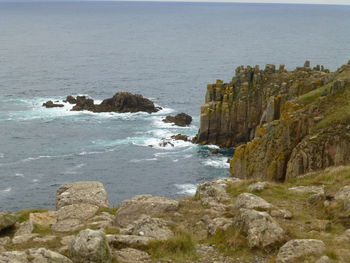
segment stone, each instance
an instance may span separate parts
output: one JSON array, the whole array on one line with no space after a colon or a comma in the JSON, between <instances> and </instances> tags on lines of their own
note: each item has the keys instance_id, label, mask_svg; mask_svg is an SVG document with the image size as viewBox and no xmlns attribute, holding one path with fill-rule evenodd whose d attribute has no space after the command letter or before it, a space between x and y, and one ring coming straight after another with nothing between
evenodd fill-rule
<instances>
[{"instance_id":1,"label":"stone","mask_svg":"<svg viewBox=\"0 0 350 263\"><path fill-rule=\"evenodd\" d=\"M1 237L0 240L0 245L7 245L11 243L11 241L10 237L6 236L5 237Z\"/></svg>"},{"instance_id":2,"label":"stone","mask_svg":"<svg viewBox=\"0 0 350 263\"><path fill-rule=\"evenodd\" d=\"M28 221L22 222L19 227L17 231L16 231L14 236L19 236L27 234L31 234L33 231L34 227L31 221L29 219Z\"/></svg>"},{"instance_id":3,"label":"stone","mask_svg":"<svg viewBox=\"0 0 350 263\"><path fill-rule=\"evenodd\" d=\"M332 262L330 258L327 256L322 256L322 257L318 259L315 263L331 263Z\"/></svg>"},{"instance_id":4,"label":"stone","mask_svg":"<svg viewBox=\"0 0 350 263\"><path fill-rule=\"evenodd\" d=\"M289 210L283 209L275 209L271 211L270 214L272 217L286 219L292 219L293 215Z\"/></svg>"},{"instance_id":5,"label":"stone","mask_svg":"<svg viewBox=\"0 0 350 263\"><path fill-rule=\"evenodd\" d=\"M162 121L166 123L172 123L178 126L185 127L190 125L192 121L192 117L185 113L181 113L174 116L168 116L164 119Z\"/></svg>"},{"instance_id":6,"label":"stone","mask_svg":"<svg viewBox=\"0 0 350 263\"><path fill-rule=\"evenodd\" d=\"M308 257L313 256L317 258L323 255L326 249L325 245L322 240L310 239L295 239L287 242L280 248L277 256L276 263L299 263L300 259Z\"/></svg>"},{"instance_id":7,"label":"stone","mask_svg":"<svg viewBox=\"0 0 350 263\"><path fill-rule=\"evenodd\" d=\"M253 194L249 193L243 193L238 196L234 205L233 205L235 209L244 208L249 209L253 209L261 211L269 211L273 209L275 207L274 206L263 199Z\"/></svg>"},{"instance_id":8,"label":"stone","mask_svg":"<svg viewBox=\"0 0 350 263\"><path fill-rule=\"evenodd\" d=\"M74 263L112 263L112 258L111 251L107 241L106 235L101 231L97 231L89 229L85 229L80 232L79 233L71 244L70 247L70 255Z\"/></svg>"},{"instance_id":9,"label":"stone","mask_svg":"<svg viewBox=\"0 0 350 263\"><path fill-rule=\"evenodd\" d=\"M60 243L65 246L70 246L73 241L74 241L75 237L74 235L67 235L69 236L65 236L61 238Z\"/></svg>"},{"instance_id":10,"label":"stone","mask_svg":"<svg viewBox=\"0 0 350 263\"><path fill-rule=\"evenodd\" d=\"M343 234L335 238L334 241L341 244L346 243L350 243L350 229L347 229Z\"/></svg>"},{"instance_id":11,"label":"stone","mask_svg":"<svg viewBox=\"0 0 350 263\"><path fill-rule=\"evenodd\" d=\"M1 253L0 254L0 262L3 263L73 263L71 260L64 256L60 254L50 250L43 248L32 248L34 249L30 249L23 251L12 251Z\"/></svg>"},{"instance_id":12,"label":"stone","mask_svg":"<svg viewBox=\"0 0 350 263\"><path fill-rule=\"evenodd\" d=\"M0 253L5 252L7 251L4 246L1 246L0 244Z\"/></svg>"},{"instance_id":13,"label":"stone","mask_svg":"<svg viewBox=\"0 0 350 263\"><path fill-rule=\"evenodd\" d=\"M34 242L43 243L51 242L56 240L57 238L56 236L50 235L46 235L48 236L36 237L33 239Z\"/></svg>"},{"instance_id":14,"label":"stone","mask_svg":"<svg viewBox=\"0 0 350 263\"><path fill-rule=\"evenodd\" d=\"M71 109L74 111L79 111L86 110L96 112L117 112L121 113L130 112L141 112L139 111L150 113L158 112L161 108L155 106L153 102L139 94L132 94L128 92L118 92L111 98L106 99L101 102L101 104L96 105L92 99L88 99L84 97L77 97L77 101L76 105Z\"/></svg>"},{"instance_id":15,"label":"stone","mask_svg":"<svg viewBox=\"0 0 350 263\"><path fill-rule=\"evenodd\" d=\"M12 239L12 243L15 244L20 244L25 243L29 241L34 238L39 236L39 234L24 234L20 236L16 236Z\"/></svg>"},{"instance_id":16,"label":"stone","mask_svg":"<svg viewBox=\"0 0 350 263\"><path fill-rule=\"evenodd\" d=\"M67 102L71 104L76 104L77 103L77 99L70 95L71 96L67 96L65 100L63 102L67 103Z\"/></svg>"},{"instance_id":17,"label":"stone","mask_svg":"<svg viewBox=\"0 0 350 263\"><path fill-rule=\"evenodd\" d=\"M81 204L81 203L94 205L100 207L108 207L107 194L105 189L102 183L94 181L85 181L81 182L69 183L61 185L57 191L56 198L56 208L59 209L64 206L76 204Z\"/></svg>"},{"instance_id":18,"label":"stone","mask_svg":"<svg viewBox=\"0 0 350 263\"><path fill-rule=\"evenodd\" d=\"M240 228L243 233L247 235L247 240L250 248L266 248L270 247L275 246L284 241L286 237L285 232L278 224L268 213L264 212L260 212L255 210L242 208L238 212L234 219L234 225Z\"/></svg>"},{"instance_id":19,"label":"stone","mask_svg":"<svg viewBox=\"0 0 350 263\"><path fill-rule=\"evenodd\" d=\"M331 225L331 221L329 220L325 220L316 219L312 220L312 221L310 225L310 227L312 230L323 231L327 231L325 230L330 229Z\"/></svg>"},{"instance_id":20,"label":"stone","mask_svg":"<svg viewBox=\"0 0 350 263\"><path fill-rule=\"evenodd\" d=\"M225 217L220 217L209 221L208 224L207 228L208 230L208 235L209 237L214 235L219 229L225 231L230 227L233 226L233 222L232 219L224 218Z\"/></svg>"},{"instance_id":21,"label":"stone","mask_svg":"<svg viewBox=\"0 0 350 263\"><path fill-rule=\"evenodd\" d=\"M57 104L50 100L48 101L42 104L44 105L41 106L48 108L63 107L65 106L62 104Z\"/></svg>"},{"instance_id":22,"label":"stone","mask_svg":"<svg viewBox=\"0 0 350 263\"><path fill-rule=\"evenodd\" d=\"M198 185L195 196L201 201L202 205L211 206L216 206L220 203L224 203L230 200L230 198L226 191L227 186L231 183L238 181L232 178L226 178L224 179L219 179L209 182L205 182Z\"/></svg>"},{"instance_id":23,"label":"stone","mask_svg":"<svg viewBox=\"0 0 350 263\"><path fill-rule=\"evenodd\" d=\"M334 199L337 200L350 200L350 185L347 185L342 188L335 194Z\"/></svg>"},{"instance_id":24,"label":"stone","mask_svg":"<svg viewBox=\"0 0 350 263\"><path fill-rule=\"evenodd\" d=\"M96 214L99 209L99 206L83 203L80 204L77 204L67 205L60 208L57 212L57 218L58 222L61 221L68 219L77 219L82 221L91 218Z\"/></svg>"},{"instance_id":25,"label":"stone","mask_svg":"<svg viewBox=\"0 0 350 263\"><path fill-rule=\"evenodd\" d=\"M174 234L169 228L167 225L167 222L161 219L157 218L152 218L148 216L144 216L139 219L135 221L126 228L120 230L120 234L137 235L141 236L150 237L159 240L166 240L174 236Z\"/></svg>"},{"instance_id":26,"label":"stone","mask_svg":"<svg viewBox=\"0 0 350 263\"><path fill-rule=\"evenodd\" d=\"M176 134L178 135L174 135L170 137L175 140L190 141L190 140L189 136L181 134Z\"/></svg>"},{"instance_id":27,"label":"stone","mask_svg":"<svg viewBox=\"0 0 350 263\"><path fill-rule=\"evenodd\" d=\"M51 228L53 231L60 232L71 232L79 230L83 228L84 226L83 222L81 220L77 219L67 219L58 222L51 226Z\"/></svg>"},{"instance_id":28,"label":"stone","mask_svg":"<svg viewBox=\"0 0 350 263\"><path fill-rule=\"evenodd\" d=\"M287 189L290 191L297 193L302 193L302 194L306 193L315 194L319 194L324 195L324 186L296 186L298 187L294 187Z\"/></svg>"},{"instance_id":29,"label":"stone","mask_svg":"<svg viewBox=\"0 0 350 263\"><path fill-rule=\"evenodd\" d=\"M115 251L115 256L118 262L121 263L151 263L152 261L150 255L146 252L139 250L131 248L126 248L119 250Z\"/></svg>"},{"instance_id":30,"label":"stone","mask_svg":"<svg viewBox=\"0 0 350 263\"><path fill-rule=\"evenodd\" d=\"M46 226L48 227L56 223L57 221L57 212L55 211L45 211L47 212L31 213L29 215L29 221L33 224L42 226Z\"/></svg>"},{"instance_id":31,"label":"stone","mask_svg":"<svg viewBox=\"0 0 350 263\"><path fill-rule=\"evenodd\" d=\"M123 201L120 206L115 216L115 222L117 226L127 227L131 223L137 220L143 215L153 216L161 213L173 211L177 210L179 206L179 202L176 200L168 198L149 195L138 195L129 200Z\"/></svg>"},{"instance_id":32,"label":"stone","mask_svg":"<svg viewBox=\"0 0 350 263\"><path fill-rule=\"evenodd\" d=\"M12 227L16 224L17 220L17 218L15 214L14 213L4 212L0 212L0 231L1 231L7 228Z\"/></svg>"},{"instance_id":33,"label":"stone","mask_svg":"<svg viewBox=\"0 0 350 263\"><path fill-rule=\"evenodd\" d=\"M112 246L117 248L122 247L131 247L135 248L147 246L151 241L155 240L154 238L136 235L107 235L107 239L109 244Z\"/></svg>"},{"instance_id":34,"label":"stone","mask_svg":"<svg viewBox=\"0 0 350 263\"><path fill-rule=\"evenodd\" d=\"M250 184L248 187L248 191L253 192L260 192L267 188L269 185L269 183L267 182L255 182L257 183Z\"/></svg>"}]
</instances>

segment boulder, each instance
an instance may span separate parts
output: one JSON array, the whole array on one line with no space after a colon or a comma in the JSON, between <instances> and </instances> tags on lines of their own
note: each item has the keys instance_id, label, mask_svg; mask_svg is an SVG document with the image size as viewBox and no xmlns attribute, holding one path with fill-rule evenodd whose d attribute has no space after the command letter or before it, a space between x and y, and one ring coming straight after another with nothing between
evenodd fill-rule
<instances>
[{"instance_id":1,"label":"boulder","mask_svg":"<svg viewBox=\"0 0 350 263\"><path fill-rule=\"evenodd\" d=\"M71 232L79 230L83 228L84 226L83 222L81 220L77 219L64 219L66 220L59 221L51 226L51 228L53 231L60 232Z\"/></svg>"},{"instance_id":2,"label":"boulder","mask_svg":"<svg viewBox=\"0 0 350 263\"><path fill-rule=\"evenodd\" d=\"M337 200L350 200L350 185L347 185L342 188L335 194L334 199Z\"/></svg>"},{"instance_id":3,"label":"boulder","mask_svg":"<svg viewBox=\"0 0 350 263\"><path fill-rule=\"evenodd\" d=\"M6 212L0 212L0 231L7 228L12 227L16 224L17 220L17 218L15 214L14 213Z\"/></svg>"},{"instance_id":4,"label":"boulder","mask_svg":"<svg viewBox=\"0 0 350 263\"><path fill-rule=\"evenodd\" d=\"M192 121L192 117L185 113L181 113L174 116L168 116L164 119L162 121L166 123L172 123L178 126L185 127L190 125Z\"/></svg>"},{"instance_id":5,"label":"boulder","mask_svg":"<svg viewBox=\"0 0 350 263\"><path fill-rule=\"evenodd\" d=\"M269 184L269 183L265 181L263 182L257 182L249 185L248 187L248 191L253 192L260 192L267 188Z\"/></svg>"},{"instance_id":6,"label":"boulder","mask_svg":"<svg viewBox=\"0 0 350 263\"><path fill-rule=\"evenodd\" d=\"M179 134L171 136L171 139L178 140L186 141L190 141L189 136L181 134Z\"/></svg>"},{"instance_id":7,"label":"boulder","mask_svg":"<svg viewBox=\"0 0 350 263\"><path fill-rule=\"evenodd\" d=\"M50 226L56 223L57 221L57 212L55 211L45 211L47 212L30 213L29 216L29 221L33 224L43 226Z\"/></svg>"},{"instance_id":8,"label":"boulder","mask_svg":"<svg viewBox=\"0 0 350 263\"><path fill-rule=\"evenodd\" d=\"M102 183L95 181L85 181L81 182L68 183L61 185L57 191L56 198L56 208L59 209L64 206L76 204L89 204L94 205L100 207L108 207L107 194L105 189Z\"/></svg>"},{"instance_id":9,"label":"boulder","mask_svg":"<svg viewBox=\"0 0 350 263\"><path fill-rule=\"evenodd\" d=\"M242 208L238 212L234 219L234 225L240 228L243 233L247 235L248 244L250 248L267 248L278 244L284 241L286 237L285 232L278 224L268 213L264 212L260 212L255 210Z\"/></svg>"},{"instance_id":10,"label":"boulder","mask_svg":"<svg viewBox=\"0 0 350 263\"><path fill-rule=\"evenodd\" d=\"M32 248L34 249L30 249L23 251L15 251L0 253L0 262L3 263L73 263L71 260L64 256L60 254L50 250L43 248Z\"/></svg>"},{"instance_id":11,"label":"boulder","mask_svg":"<svg viewBox=\"0 0 350 263\"><path fill-rule=\"evenodd\" d=\"M174 236L173 232L171 231L167 225L167 222L161 219L157 218L152 218L148 216L144 216L139 219L135 221L126 228L120 230L121 234L136 235L142 236L149 237L159 240L166 240Z\"/></svg>"},{"instance_id":12,"label":"boulder","mask_svg":"<svg viewBox=\"0 0 350 263\"><path fill-rule=\"evenodd\" d=\"M65 100L63 102L67 103L67 102L71 104L76 104L77 103L77 99L70 95L71 96L67 96Z\"/></svg>"},{"instance_id":13,"label":"boulder","mask_svg":"<svg viewBox=\"0 0 350 263\"><path fill-rule=\"evenodd\" d=\"M19 236L27 234L31 234L34 228L34 226L32 222L30 221L24 221L26 222L22 222L19 227L15 233L14 237L15 236Z\"/></svg>"},{"instance_id":14,"label":"boulder","mask_svg":"<svg viewBox=\"0 0 350 263\"><path fill-rule=\"evenodd\" d=\"M242 208L259 210L260 211L269 211L273 209L275 207L274 206L263 199L253 194L249 193L243 193L238 196L234 205L234 208L237 209Z\"/></svg>"},{"instance_id":15,"label":"boulder","mask_svg":"<svg viewBox=\"0 0 350 263\"><path fill-rule=\"evenodd\" d=\"M299 263L301 259L308 258L312 256L318 258L324 254L326 247L322 240L310 239L295 239L287 242L280 248L277 256L276 263Z\"/></svg>"},{"instance_id":16,"label":"boulder","mask_svg":"<svg viewBox=\"0 0 350 263\"><path fill-rule=\"evenodd\" d=\"M273 209L275 210L271 210L270 213L271 216L277 218L288 219L292 219L293 215L289 210L283 209Z\"/></svg>"},{"instance_id":17,"label":"boulder","mask_svg":"<svg viewBox=\"0 0 350 263\"><path fill-rule=\"evenodd\" d=\"M232 219L230 219L223 217L219 217L212 220L209 220L207 228L208 234L208 236L212 236L220 229L224 231L226 231L229 227L233 226L233 222Z\"/></svg>"},{"instance_id":18,"label":"boulder","mask_svg":"<svg viewBox=\"0 0 350 263\"><path fill-rule=\"evenodd\" d=\"M79 111L86 110L96 112L116 112L120 113L131 112L142 112L153 113L159 111L161 108L155 106L153 102L139 94L132 94L128 92L118 92L111 98L106 99L101 102L101 104L96 105L93 100L85 97L77 97L77 101L76 105L71 109L74 111Z\"/></svg>"},{"instance_id":19,"label":"boulder","mask_svg":"<svg viewBox=\"0 0 350 263\"><path fill-rule=\"evenodd\" d=\"M146 252L139 250L131 248L127 248L123 249L115 251L115 256L118 262L121 263L151 263L152 261L150 255Z\"/></svg>"},{"instance_id":20,"label":"boulder","mask_svg":"<svg viewBox=\"0 0 350 263\"><path fill-rule=\"evenodd\" d=\"M62 104L57 104L50 100L48 101L44 103L43 102L43 107L50 108L60 107L64 107L64 105Z\"/></svg>"},{"instance_id":21,"label":"boulder","mask_svg":"<svg viewBox=\"0 0 350 263\"><path fill-rule=\"evenodd\" d=\"M22 244L27 242L33 239L34 238L39 236L39 234L33 233L29 234L25 234L16 236L12 239L12 243L16 245L18 244Z\"/></svg>"},{"instance_id":22,"label":"boulder","mask_svg":"<svg viewBox=\"0 0 350 263\"><path fill-rule=\"evenodd\" d=\"M149 195L138 195L129 200L123 201L120 206L116 214L115 219L116 224L123 227L127 227L131 223L138 219L143 215L153 216L162 213L172 211L176 211L179 206L179 202L176 200L164 197L153 196Z\"/></svg>"},{"instance_id":23,"label":"boulder","mask_svg":"<svg viewBox=\"0 0 350 263\"><path fill-rule=\"evenodd\" d=\"M131 247L135 248L144 247L148 245L151 241L155 240L154 238L136 235L107 235L107 239L109 244L114 247L118 248L123 247Z\"/></svg>"},{"instance_id":24,"label":"boulder","mask_svg":"<svg viewBox=\"0 0 350 263\"><path fill-rule=\"evenodd\" d=\"M324 186L296 186L298 187L294 187L287 189L290 191L297 193L302 193L302 194L306 193L313 194L317 194L324 195Z\"/></svg>"},{"instance_id":25,"label":"boulder","mask_svg":"<svg viewBox=\"0 0 350 263\"><path fill-rule=\"evenodd\" d=\"M112 263L112 257L111 253L110 248L107 241L106 236L102 231L97 231L89 229L85 229L80 232L79 233L71 244L70 247L70 255L74 263Z\"/></svg>"}]
</instances>

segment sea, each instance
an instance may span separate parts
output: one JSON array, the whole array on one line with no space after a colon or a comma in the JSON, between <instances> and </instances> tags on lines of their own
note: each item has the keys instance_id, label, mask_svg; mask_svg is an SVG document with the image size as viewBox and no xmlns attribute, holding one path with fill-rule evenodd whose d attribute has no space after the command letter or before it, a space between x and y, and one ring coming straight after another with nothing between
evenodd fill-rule
<instances>
[{"instance_id":1,"label":"sea","mask_svg":"<svg viewBox=\"0 0 350 263\"><path fill-rule=\"evenodd\" d=\"M160 147L161 141L179 133L194 136L198 131L200 111L200 105L204 103L206 85L218 79L230 81L237 66L244 65L286 64L288 70L303 65L305 60L310 60L312 65L321 64L333 71L350 59L350 6L204 3L108 2L11 2L0 2L0 210L16 211L27 208L55 208L55 192L61 184L78 181L95 180L102 182L105 186L111 207L138 194L146 194L176 197L193 195L201 182L229 176L227 161L233 149L222 150L217 156L209 151L217 146L199 146L185 141L173 141L174 146ZM62 108L46 109L41 106L46 100L61 101L68 95L86 95L98 101L113 96L118 90L142 94L164 109L156 113L106 113L72 112L69 103ZM189 113L193 118L193 123L188 127L181 128L162 122L163 117L181 112Z\"/></svg>"}]
</instances>

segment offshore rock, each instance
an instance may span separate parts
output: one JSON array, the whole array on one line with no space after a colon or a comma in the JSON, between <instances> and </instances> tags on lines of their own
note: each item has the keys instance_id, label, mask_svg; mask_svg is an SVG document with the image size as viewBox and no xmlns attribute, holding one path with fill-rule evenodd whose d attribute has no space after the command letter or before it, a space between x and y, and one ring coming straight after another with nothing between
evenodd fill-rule
<instances>
[{"instance_id":1,"label":"offshore rock","mask_svg":"<svg viewBox=\"0 0 350 263\"><path fill-rule=\"evenodd\" d=\"M171 139L178 140L186 141L190 141L190 140L189 136L181 134L179 134L171 136Z\"/></svg>"},{"instance_id":2,"label":"offshore rock","mask_svg":"<svg viewBox=\"0 0 350 263\"><path fill-rule=\"evenodd\" d=\"M67 96L67 97L63 102L67 103L67 102L71 104L76 104L77 103L77 99L70 95L71 96Z\"/></svg>"},{"instance_id":3,"label":"offshore rock","mask_svg":"<svg viewBox=\"0 0 350 263\"><path fill-rule=\"evenodd\" d=\"M132 112L130 113L139 112L143 112L152 113L156 112L160 110L160 108L156 107L152 101L146 98L139 94L132 94L128 92L118 92L111 98L106 99L101 102L101 104L94 104L94 100L84 97L86 96L77 97L76 105L71 109L74 111L79 111L86 110L94 112L116 112L121 113Z\"/></svg>"},{"instance_id":4,"label":"offshore rock","mask_svg":"<svg viewBox=\"0 0 350 263\"><path fill-rule=\"evenodd\" d=\"M63 107L65 106L62 104L57 104L50 100L44 103L43 104L44 107L48 108Z\"/></svg>"},{"instance_id":5,"label":"offshore rock","mask_svg":"<svg viewBox=\"0 0 350 263\"><path fill-rule=\"evenodd\" d=\"M164 119L162 121L166 123L172 123L178 126L185 127L190 125L192 121L192 117L185 113L181 113L174 116L168 116Z\"/></svg>"}]
</instances>

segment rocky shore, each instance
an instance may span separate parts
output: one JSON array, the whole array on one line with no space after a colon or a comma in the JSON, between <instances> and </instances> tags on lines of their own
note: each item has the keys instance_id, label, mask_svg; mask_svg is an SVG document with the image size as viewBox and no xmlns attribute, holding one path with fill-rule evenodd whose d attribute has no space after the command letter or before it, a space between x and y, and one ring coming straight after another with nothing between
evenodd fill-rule
<instances>
[{"instance_id":1,"label":"rocky shore","mask_svg":"<svg viewBox=\"0 0 350 263\"><path fill-rule=\"evenodd\" d=\"M194 141L200 144L215 144L222 147L235 148L230 164L231 177L199 184L195 196L178 199L147 195L139 195L123 202L116 207L110 207L104 186L99 182L78 182L65 184L59 187L56 194L56 209L51 211L38 209L15 212L0 212L0 263L116 263L149 263L153 262L176 263L273 263L350 263L350 66L350 62L333 73L319 65L312 68L307 60L304 66L288 72L282 64L278 69L273 65L267 65L263 71L258 67L238 67L234 78L229 83L217 82L208 86L205 104L201 108L200 130ZM97 111L105 107L110 110L119 103L118 94L98 105L85 98L67 97L66 101L75 105L76 109ZM190 118L182 114L167 118L168 122L189 125ZM187 136L179 134L172 139L189 140Z\"/></svg>"}]
</instances>

